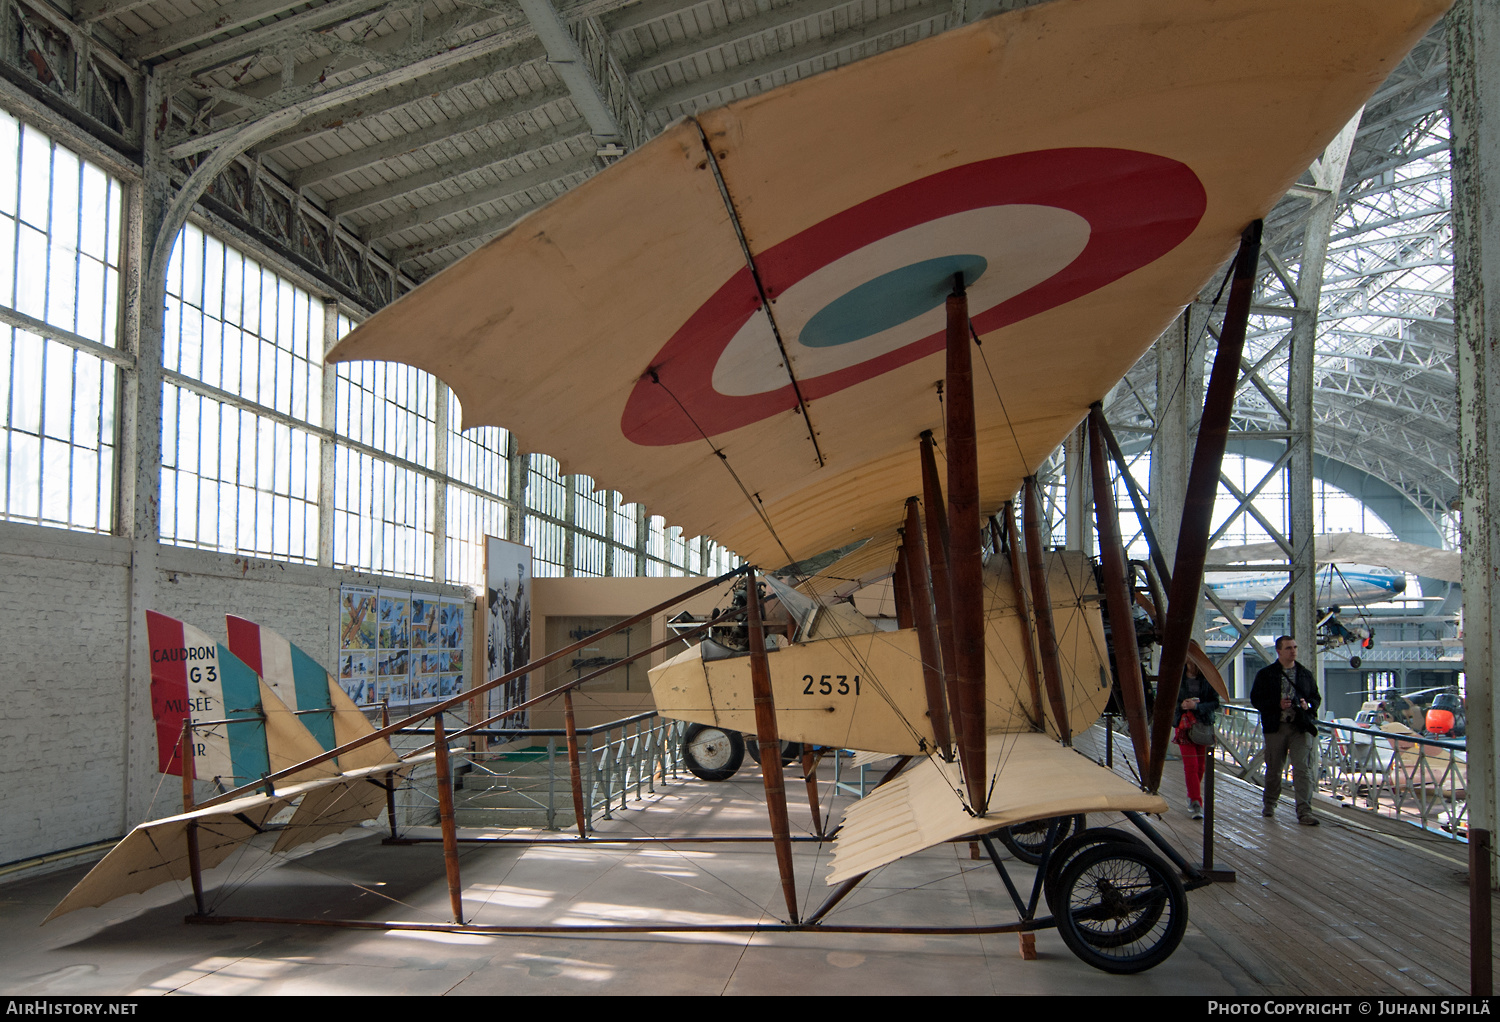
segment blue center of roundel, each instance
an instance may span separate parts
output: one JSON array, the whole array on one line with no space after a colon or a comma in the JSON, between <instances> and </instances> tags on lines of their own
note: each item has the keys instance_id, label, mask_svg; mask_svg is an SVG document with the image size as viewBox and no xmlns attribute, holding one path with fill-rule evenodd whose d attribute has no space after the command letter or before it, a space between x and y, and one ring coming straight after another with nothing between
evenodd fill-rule
<instances>
[{"instance_id":1,"label":"blue center of roundel","mask_svg":"<svg viewBox=\"0 0 1500 1022\"><path fill-rule=\"evenodd\" d=\"M972 285L987 269L987 259L977 255L950 255L911 264L876 277L840 296L813 315L799 335L799 342L805 347L822 348L852 343L906 322L941 305L952 291L954 275L962 271L966 286Z\"/></svg>"}]
</instances>

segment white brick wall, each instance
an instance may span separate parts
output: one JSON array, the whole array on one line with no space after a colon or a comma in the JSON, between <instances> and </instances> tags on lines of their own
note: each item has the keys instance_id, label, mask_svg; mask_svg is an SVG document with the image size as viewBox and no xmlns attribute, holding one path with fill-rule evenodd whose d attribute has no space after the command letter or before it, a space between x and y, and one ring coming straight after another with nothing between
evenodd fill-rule
<instances>
[{"instance_id":1,"label":"white brick wall","mask_svg":"<svg viewBox=\"0 0 1500 1022\"><path fill-rule=\"evenodd\" d=\"M416 588L448 595L465 595L460 588L162 546L138 560L154 576L138 589L151 594L151 607L130 608L132 548L129 540L0 522L0 798L0 865L121 836L141 820L172 813L180 803L180 781L158 774L149 698L149 662L130 663L130 625L143 629L145 608L178 617L222 640L225 613L235 613L277 630L329 667L337 626L338 588L343 583ZM466 663L474 664L472 619L466 630Z\"/></svg>"},{"instance_id":2,"label":"white brick wall","mask_svg":"<svg viewBox=\"0 0 1500 1022\"><path fill-rule=\"evenodd\" d=\"M123 833L128 644L126 603L129 577L129 542L30 526L4 525L0 527L0 741L0 863L109 838Z\"/></svg>"}]
</instances>

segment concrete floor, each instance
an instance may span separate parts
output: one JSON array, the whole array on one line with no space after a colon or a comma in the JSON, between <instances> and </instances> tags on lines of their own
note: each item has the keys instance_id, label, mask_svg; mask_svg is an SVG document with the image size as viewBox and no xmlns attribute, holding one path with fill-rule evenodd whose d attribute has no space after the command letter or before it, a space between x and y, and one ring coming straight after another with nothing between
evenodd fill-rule
<instances>
[{"instance_id":1,"label":"concrete floor","mask_svg":"<svg viewBox=\"0 0 1500 1022\"><path fill-rule=\"evenodd\" d=\"M183 924L191 895L169 887L70 914L39 929L39 923L86 869L79 867L0 886L0 991L9 994L337 994L392 995L477 994L1255 994L1264 989L1191 923L1175 956L1155 970L1132 976L1111 976L1079 962L1052 929L1036 934L1037 960L1022 961L1016 935L936 936L787 933L604 936L490 936L433 932L330 929L269 923ZM773 922L785 910L770 845L627 845L463 846L461 862L466 913L478 923ZM248 857L211 873L211 902L217 914L448 921L448 894L438 845L385 846L374 832L356 835L279 866ZM828 918L829 923L961 926L1013 921L1017 915L992 865L970 859L967 845L946 845L894 864L873 875ZM722 834L766 832L759 772L748 765L729 783L672 783L599 827L600 834ZM804 905L823 902L828 847L796 845L795 861ZM1017 884L1028 893L1032 869L1010 861ZM793 830L806 832L808 812L793 805Z\"/></svg>"}]
</instances>

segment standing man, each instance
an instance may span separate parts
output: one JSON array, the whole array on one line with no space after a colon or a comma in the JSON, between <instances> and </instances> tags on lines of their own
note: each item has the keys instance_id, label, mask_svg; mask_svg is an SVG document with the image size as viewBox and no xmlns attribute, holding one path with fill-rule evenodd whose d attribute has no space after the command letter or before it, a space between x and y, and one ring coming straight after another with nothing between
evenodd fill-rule
<instances>
[{"instance_id":1,"label":"standing man","mask_svg":"<svg viewBox=\"0 0 1500 1022\"><path fill-rule=\"evenodd\" d=\"M1313 815L1311 797L1316 768L1317 743L1316 714L1321 701L1312 672L1296 661L1297 643L1291 636L1281 636L1276 639L1277 661L1258 672L1252 687L1251 702L1261 715L1266 757L1266 776L1262 816L1272 818L1279 798L1285 761L1290 753L1293 770L1293 785L1298 823L1316 827L1320 821Z\"/></svg>"}]
</instances>

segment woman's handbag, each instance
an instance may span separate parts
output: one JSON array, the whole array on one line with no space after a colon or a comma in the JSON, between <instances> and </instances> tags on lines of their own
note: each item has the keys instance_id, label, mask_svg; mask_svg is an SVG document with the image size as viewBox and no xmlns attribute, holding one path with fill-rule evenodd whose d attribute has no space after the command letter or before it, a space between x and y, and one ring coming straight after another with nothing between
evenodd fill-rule
<instances>
[{"instance_id":1,"label":"woman's handbag","mask_svg":"<svg viewBox=\"0 0 1500 1022\"><path fill-rule=\"evenodd\" d=\"M1216 744L1216 733L1211 723L1196 718L1187 731L1188 740L1197 745L1211 747Z\"/></svg>"}]
</instances>

